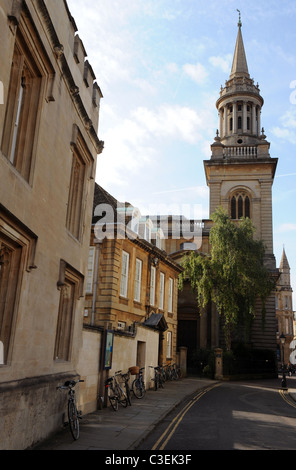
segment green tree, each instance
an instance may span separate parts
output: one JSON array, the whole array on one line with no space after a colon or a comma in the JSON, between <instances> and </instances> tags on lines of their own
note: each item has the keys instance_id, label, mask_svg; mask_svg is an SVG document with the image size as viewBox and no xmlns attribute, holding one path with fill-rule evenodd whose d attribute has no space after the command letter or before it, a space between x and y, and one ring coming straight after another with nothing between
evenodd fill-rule
<instances>
[{"instance_id":1,"label":"green tree","mask_svg":"<svg viewBox=\"0 0 296 470\"><path fill-rule=\"evenodd\" d=\"M197 300L200 307L205 307L211 300L215 303L219 314L223 316L225 337L227 349L231 349L231 338L234 331L243 331L246 340L250 331L251 324L255 314L255 305L258 298L262 301L262 320L264 325L266 300L274 288L274 283L264 263L265 248L262 240L254 240L255 229L250 219L242 219L238 222L232 221L222 209L217 209L211 218L214 224L210 231L211 255L205 255L198 252L193 252L182 261L184 270L180 277L180 288L182 289L184 280L188 280L197 294Z\"/></svg>"}]
</instances>

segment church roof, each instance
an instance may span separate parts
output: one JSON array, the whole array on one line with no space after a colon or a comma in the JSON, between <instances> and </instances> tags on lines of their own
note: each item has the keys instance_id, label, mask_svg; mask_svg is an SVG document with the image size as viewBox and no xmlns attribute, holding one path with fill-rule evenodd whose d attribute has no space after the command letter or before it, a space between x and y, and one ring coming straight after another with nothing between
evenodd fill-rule
<instances>
[{"instance_id":1,"label":"church roof","mask_svg":"<svg viewBox=\"0 0 296 470\"><path fill-rule=\"evenodd\" d=\"M128 202L124 202L124 203L119 201L98 184L96 182L95 184L94 196L93 205L93 214L97 206L98 206L102 204L108 205L113 209L115 218L116 220L117 210L119 209L128 208L132 208L133 206ZM93 216L92 223L94 224L101 218L94 215Z\"/></svg>"},{"instance_id":2,"label":"church roof","mask_svg":"<svg viewBox=\"0 0 296 470\"><path fill-rule=\"evenodd\" d=\"M250 78L246 57L241 28L242 25L240 21L238 25L239 26L237 38L234 55L230 79L237 77L245 77Z\"/></svg>"}]
</instances>

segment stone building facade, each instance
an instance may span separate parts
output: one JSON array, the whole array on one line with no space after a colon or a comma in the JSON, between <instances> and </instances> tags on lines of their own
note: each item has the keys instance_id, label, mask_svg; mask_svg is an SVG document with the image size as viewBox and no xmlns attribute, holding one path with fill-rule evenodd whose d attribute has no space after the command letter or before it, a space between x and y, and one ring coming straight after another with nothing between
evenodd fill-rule
<instances>
[{"instance_id":1,"label":"stone building facade","mask_svg":"<svg viewBox=\"0 0 296 470\"><path fill-rule=\"evenodd\" d=\"M163 249L163 233L159 230L155 231L152 220L147 217L142 217L138 209L127 203L120 203L96 183L94 201L94 211L86 288L84 316L84 325L85 351L91 346L90 353L81 355L79 369L87 385L81 395L80 402L83 409L88 411L96 409L98 396L104 401L104 384L106 377L119 370L126 372L132 366L144 367L145 384L147 388L153 385L154 370L153 366L166 363L174 363L177 359L177 318L178 276L181 271L179 264L172 260ZM104 345L107 333L113 338L112 363L107 366L104 362L105 352Z\"/></svg>"},{"instance_id":2,"label":"stone building facade","mask_svg":"<svg viewBox=\"0 0 296 470\"><path fill-rule=\"evenodd\" d=\"M66 396L55 389L67 378L77 376L77 366L82 337L82 325L84 305L84 281L86 277L97 154L102 151L102 144L97 135L101 94L76 27L66 2L62 0L0 0L1 80L4 92L4 103L0 105L0 169L1 175L0 198L0 397L1 418L0 449L24 449L44 438L61 423Z\"/></svg>"},{"instance_id":3,"label":"stone building facade","mask_svg":"<svg viewBox=\"0 0 296 470\"><path fill-rule=\"evenodd\" d=\"M261 123L261 111L263 104L258 82L255 86L254 80L250 78L241 30L243 24L239 20L237 37L231 73L229 78L221 89L219 98L216 104L219 115L219 130L212 146L212 158L204 163L207 184L210 191L210 215L219 207L224 208L234 222L243 217L250 217L256 229L255 238L263 240L266 247L265 263L275 280L278 276L273 248L272 199L272 187L277 166L278 159L270 156L270 144L266 139ZM254 348L275 349L276 345L276 335L275 298L273 293L266 302L266 314L264 330L262 327L261 314L257 315L253 323L251 344Z\"/></svg>"},{"instance_id":4,"label":"stone building facade","mask_svg":"<svg viewBox=\"0 0 296 470\"><path fill-rule=\"evenodd\" d=\"M238 26L238 31L230 77L221 89L216 105L219 115L219 128L211 148L212 154L209 160L204 161L206 181L209 188L209 217L219 207L225 209L231 219L237 224L241 217L249 217L255 226L257 239L262 239L266 246L266 255L265 264L276 281L278 274L273 248L272 207L272 187L277 165L277 158L272 158L269 153L270 145L261 126L261 111L264 101L260 94L259 85L254 83L249 74L242 34L242 24L240 19ZM179 345L186 343L189 349L189 362L191 352L197 349L212 349L223 346L221 333L220 320L214 304L200 312L196 304L195 295L191 290L190 286L185 284L183 292L179 294L178 317L178 337ZM276 351L276 330L275 297L274 292L267 301L265 326L262 330L260 307L253 323L251 341L252 347ZM202 230L201 242L192 248L206 254L210 254L209 237L212 220L200 220ZM177 244L168 238L166 249L175 260L180 262L186 252L184 240L180 239Z\"/></svg>"}]
</instances>

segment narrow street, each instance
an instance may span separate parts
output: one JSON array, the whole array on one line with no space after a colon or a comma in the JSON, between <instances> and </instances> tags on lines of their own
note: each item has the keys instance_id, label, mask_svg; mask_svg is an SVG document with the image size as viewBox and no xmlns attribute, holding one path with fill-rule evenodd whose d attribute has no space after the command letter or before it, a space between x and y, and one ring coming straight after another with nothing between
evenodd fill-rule
<instances>
[{"instance_id":1,"label":"narrow street","mask_svg":"<svg viewBox=\"0 0 296 470\"><path fill-rule=\"evenodd\" d=\"M205 391L193 394L190 399L185 401L167 417L139 448L139 450L161 450L165 451L178 450L294 450L296 446L296 402L285 392L279 389L268 388L268 381L256 382L242 382L221 383L208 387ZM290 387L296 385L296 378L289 378Z\"/></svg>"}]
</instances>

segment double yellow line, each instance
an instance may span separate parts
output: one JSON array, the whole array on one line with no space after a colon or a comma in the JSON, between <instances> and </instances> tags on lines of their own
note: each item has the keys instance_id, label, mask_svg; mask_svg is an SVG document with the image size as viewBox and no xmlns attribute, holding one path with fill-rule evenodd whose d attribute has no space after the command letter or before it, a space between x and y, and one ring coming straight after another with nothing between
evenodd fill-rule
<instances>
[{"instance_id":1,"label":"double yellow line","mask_svg":"<svg viewBox=\"0 0 296 470\"><path fill-rule=\"evenodd\" d=\"M295 408L296 408L296 402L290 397L289 393L285 390L279 389L279 393L286 402L291 406Z\"/></svg>"},{"instance_id":2,"label":"double yellow line","mask_svg":"<svg viewBox=\"0 0 296 470\"><path fill-rule=\"evenodd\" d=\"M217 383L201 390L200 390L198 394L188 402L178 414L172 421L164 432L154 445L151 450L163 450L169 441L184 417L191 407L204 395L211 390L220 385L220 383Z\"/></svg>"}]
</instances>

